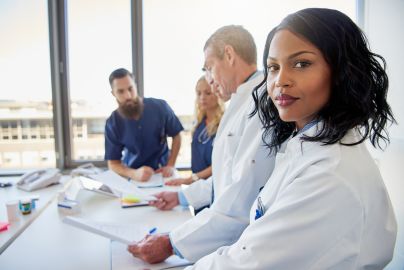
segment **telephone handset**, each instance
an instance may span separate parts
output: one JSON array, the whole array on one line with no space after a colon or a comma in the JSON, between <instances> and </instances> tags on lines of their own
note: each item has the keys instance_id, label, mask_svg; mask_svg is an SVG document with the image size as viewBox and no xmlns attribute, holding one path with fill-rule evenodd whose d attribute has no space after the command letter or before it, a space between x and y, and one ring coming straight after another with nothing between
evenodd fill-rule
<instances>
[{"instance_id":1,"label":"telephone handset","mask_svg":"<svg viewBox=\"0 0 404 270\"><path fill-rule=\"evenodd\" d=\"M56 169L39 169L41 170L36 170L25 173L20 179L17 183L17 187L20 189L27 191L31 191L43 188L49 186L49 185L59 183L59 181L61 177L60 170Z\"/></svg>"},{"instance_id":2,"label":"telephone handset","mask_svg":"<svg viewBox=\"0 0 404 270\"><path fill-rule=\"evenodd\" d=\"M71 176L75 177L76 176L89 176L103 172L103 170L94 166L92 163L87 163L85 164L84 164L71 171Z\"/></svg>"}]
</instances>

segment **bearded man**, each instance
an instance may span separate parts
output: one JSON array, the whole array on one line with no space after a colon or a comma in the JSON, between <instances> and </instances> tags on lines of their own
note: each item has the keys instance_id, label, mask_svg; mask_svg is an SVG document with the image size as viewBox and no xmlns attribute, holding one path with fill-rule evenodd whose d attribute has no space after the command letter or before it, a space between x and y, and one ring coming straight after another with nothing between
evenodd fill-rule
<instances>
[{"instance_id":1,"label":"bearded man","mask_svg":"<svg viewBox=\"0 0 404 270\"><path fill-rule=\"evenodd\" d=\"M118 107L106 121L105 132L105 159L108 163L108 168L124 177L139 181L147 181L156 172L161 172L165 178L171 176L174 170L176 160L181 144L181 132L183 128L179 120L165 100L150 98L144 98L138 95L138 94L133 74L124 68L120 68L112 72L108 79L112 89L111 93L116 99ZM167 137L172 137L171 152L169 149L167 143Z\"/></svg>"}]
</instances>

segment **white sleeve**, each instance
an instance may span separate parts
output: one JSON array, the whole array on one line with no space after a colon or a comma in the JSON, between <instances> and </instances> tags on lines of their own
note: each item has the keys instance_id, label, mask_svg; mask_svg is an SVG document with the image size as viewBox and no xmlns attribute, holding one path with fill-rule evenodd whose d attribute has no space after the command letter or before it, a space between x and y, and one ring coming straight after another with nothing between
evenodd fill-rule
<instances>
[{"instance_id":1,"label":"white sleeve","mask_svg":"<svg viewBox=\"0 0 404 270\"><path fill-rule=\"evenodd\" d=\"M200 260L194 265L188 269L230 269L234 270L261 269L364 269L358 266L358 255L361 249L360 242L363 233L366 214L360 200L349 187L336 184L341 180L336 176L325 173L317 174L313 171L309 174L302 175L276 196L275 202L268 208L263 216L249 225L235 244L221 248ZM381 246L385 240L386 235L373 235L379 238ZM382 269L382 266L368 265L369 269Z\"/></svg>"},{"instance_id":2,"label":"white sleeve","mask_svg":"<svg viewBox=\"0 0 404 270\"><path fill-rule=\"evenodd\" d=\"M172 243L179 252L189 261L195 261L208 254L225 245L230 245L236 241L247 226L249 222L249 215L252 204L256 198L260 190L268 179L273 158L269 158L266 149L262 149L262 153L265 157L244 165L244 174L236 181L227 187L223 194L217 198L215 200L211 207L205 209L193 218L171 232L170 237Z\"/></svg>"},{"instance_id":3,"label":"white sleeve","mask_svg":"<svg viewBox=\"0 0 404 270\"><path fill-rule=\"evenodd\" d=\"M209 179L203 180L199 180L195 182L190 185L184 190L183 189L183 193L188 202L194 209L198 209L207 205L210 205L212 202L212 177L207 178Z\"/></svg>"},{"instance_id":4,"label":"white sleeve","mask_svg":"<svg viewBox=\"0 0 404 270\"><path fill-rule=\"evenodd\" d=\"M244 195L249 192L240 192L240 188L237 193L234 183L229 189L227 194L223 194L210 208L206 208L193 218L171 232L170 237L173 246L189 261L195 261L212 252L221 246L230 244L235 242L244 229L248 224L248 215L241 202L244 200ZM229 194L228 208L234 212L234 216L226 215L225 212L218 211L217 206L219 200L226 200ZM240 198L239 202L232 200L236 197ZM245 207L249 202L244 202ZM231 194L234 189L235 193ZM257 195L258 191L253 196Z\"/></svg>"},{"instance_id":5,"label":"white sleeve","mask_svg":"<svg viewBox=\"0 0 404 270\"><path fill-rule=\"evenodd\" d=\"M205 209L193 218L170 233L170 238L172 243L181 254L188 260L195 261L208 254L225 245L229 245L235 242L249 223L249 215L250 209L260 190L265 184L269 177L273 167L274 161L274 157L268 157L268 150L261 144L261 132L255 132L254 137L246 138L250 144L248 149L244 148L243 156L238 156L240 162L239 167L232 169L238 173L233 174L232 184L226 187L220 196L216 197L211 207Z\"/></svg>"}]
</instances>

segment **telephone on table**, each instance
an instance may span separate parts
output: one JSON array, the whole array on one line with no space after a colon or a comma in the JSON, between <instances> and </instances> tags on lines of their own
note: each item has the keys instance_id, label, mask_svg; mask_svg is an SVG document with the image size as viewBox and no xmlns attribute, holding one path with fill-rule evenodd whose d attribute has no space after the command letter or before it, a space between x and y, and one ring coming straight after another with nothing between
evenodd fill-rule
<instances>
[{"instance_id":1,"label":"telephone on table","mask_svg":"<svg viewBox=\"0 0 404 270\"><path fill-rule=\"evenodd\" d=\"M31 191L43 188L53 184L59 183L59 181L62 175L61 176L60 170L56 169L39 169L41 170L36 170L25 173L20 179L17 183L17 187L25 191Z\"/></svg>"},{"instance_id":2,"label":"telephone on table","mask_svg":"<svg viewBox=\"0 0 404 270\"><path fill-rule=\"evenodd\" d=\"M89 176L103 172L103 170L99 168L98 168L91 163L88 163L84 164L71 171L71 176L75 177L76 176Z\"/></svg>"}]
</instances>

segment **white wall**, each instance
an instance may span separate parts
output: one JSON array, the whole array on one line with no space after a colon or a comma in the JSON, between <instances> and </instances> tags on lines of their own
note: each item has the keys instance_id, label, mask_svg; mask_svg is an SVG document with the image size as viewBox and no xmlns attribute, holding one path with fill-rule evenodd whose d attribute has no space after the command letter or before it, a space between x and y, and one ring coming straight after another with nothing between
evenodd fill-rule
<instances>
[{"instance_id":1,"label":"white wall","mask_svg":"<svg viewBox=\"0 0 404 270\"><path fill-rule=\"evenodd\" d=\"M394 138L404 139L404 86L403 88L404 78L404 0L365 0L365 31L369 39L372 51L382 55L386 59L390 85L389 90L388 99L399 125L391 127L391 136Z\"/></svg>"},{"instance_id":2,"label":"white wall","mask_svg":"<svg viewBox=\"0 0 404 270\"><path fill-rule=\"evenodd\" d=\"M386 59L390 85L388 96L388 100L398 124L390 128L391 144L384 152L372 150L371 152L378 161L379 167L389 193L396 215L398 226L398 232L395 253L393 260L386 269L391 270L404 269L404 170L402 169L404 165L404 60L404 0L364 0L365 5L364 24L364 29L369 40L372 51L381 55Z\"/></svg>"}]
</instances>

